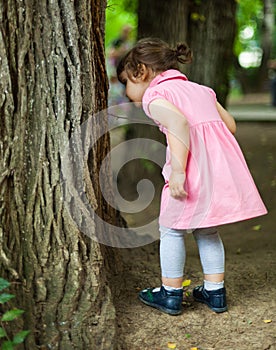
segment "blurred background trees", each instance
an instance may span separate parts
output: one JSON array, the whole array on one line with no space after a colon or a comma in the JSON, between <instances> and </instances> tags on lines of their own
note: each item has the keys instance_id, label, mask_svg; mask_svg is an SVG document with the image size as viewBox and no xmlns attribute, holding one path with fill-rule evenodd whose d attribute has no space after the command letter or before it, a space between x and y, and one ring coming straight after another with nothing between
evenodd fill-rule
<instances>
[{"instance_id":1,"label":"blurred background trees","mask_svg":"<svg viewBox=\"0 0 276 350\"><path fill-rule=\"evenodd\" d=\"M196 0L190 1L185 0L181 1L173 0L169 2L138 0L133 1L127 0L120 1L114 0L109 0L106 13L106 48L117 37L123 25L128 24L132 25L133 29L132 35L134 40L144 36L157 36L172 43L184 40L190 45L194 53L194 64L184 69L190 79L213 87L216 91L221 102L226 104L228 94L245 94L253 92L268 92L270 83L267 65L268 59L276 57L276 27L275 22L276 0L241 0L219 1L215 0L209 1Z\"/></svg>"}]
</instances>

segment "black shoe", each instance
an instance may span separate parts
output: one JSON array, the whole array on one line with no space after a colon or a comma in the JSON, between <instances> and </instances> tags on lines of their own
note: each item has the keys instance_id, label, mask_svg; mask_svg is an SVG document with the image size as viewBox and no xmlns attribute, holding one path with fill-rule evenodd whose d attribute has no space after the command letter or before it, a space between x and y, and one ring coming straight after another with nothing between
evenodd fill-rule
<instances>
[{"instance_id":1,"label":"black shoe","mask_svg":"<svg viewBox=\"0 0 276 350\"><path fill-rule=\"evenodd\" d=\"M139 293L139 297L142 302L150 306L158 309L161 311L171 315L177 315L181 314L182 310L183 289L178 290L168 291L162 286L159 291L154 291L154 288L149 288L144 290Z\"/></svg>"},{"instance_id":2,"label":"black shoe","mask_svg":"<svg viewBox=\"0 0 276 350\"><path fill-rule=\"evenodd\" d=\"M217 290L209 291L205 290L203 286L199 286L193 289L193 296L196 301L204 303L212 310L215 312L219 313L227 311L226 295L226 291L225 288L222 288Z\"/></svg>"}]
</instances>

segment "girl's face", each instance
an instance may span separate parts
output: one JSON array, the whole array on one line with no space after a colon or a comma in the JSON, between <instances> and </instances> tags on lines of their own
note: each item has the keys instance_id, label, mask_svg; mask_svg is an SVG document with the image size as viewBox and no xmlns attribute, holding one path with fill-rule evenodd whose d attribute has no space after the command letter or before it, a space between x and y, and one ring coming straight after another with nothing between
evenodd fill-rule
<instances>
[{"instance_id":1,"label":"girl's face","mask_svg":"<svg viewBox=\"0 0 276 350\"><path fill-rule=\"evenodd\" d=\"M142 101L143 96L150 83L150 80L146 80L142 77L144 76L138 77L133 77L129 78L125 71L122 74L122 79L125 83L126 89L126 94L128 98L136 104L139 105Z\"/></svg>"}]
</instances>

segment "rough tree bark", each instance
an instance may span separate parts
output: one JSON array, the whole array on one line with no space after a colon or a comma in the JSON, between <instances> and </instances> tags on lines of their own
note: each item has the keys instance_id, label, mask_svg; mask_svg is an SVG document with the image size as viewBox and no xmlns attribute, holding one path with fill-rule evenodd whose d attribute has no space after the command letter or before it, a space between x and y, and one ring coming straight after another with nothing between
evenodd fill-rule
<instances>
[{"instance_id":1,"label":"rough tree bark","mask_svg":"<svg viewBox=\"0 0 276 350\"><path fill-rule=\"evenodd\" d=\"M98 111L106 107L107 83L104 64L103 36L105 0L72 1L68 0L51 1L45 0L0 0L1 29L0 34L0 197L0 259L1 275L15 284L16 306L24 309L24 329L30 330L24 349L115 349L115 314L105 266L107 249L81 233L64 206L60 177L60 171L63 160L61 156L64 146L76 128ZM109 148L109 137L104 135L90 153L90 175L85 178L90 203L102 217L107 216L112 222L114 215L101 198L97 171ZM106 120L99 121L92 118L92 137L98 140L100 129L106 127ZM96 224L91 228L92 234L103 229ZM109 183L108 168L105 183ZM108 251L109 259L113 259L112 252Z\"/></svg>"}]
</instances>

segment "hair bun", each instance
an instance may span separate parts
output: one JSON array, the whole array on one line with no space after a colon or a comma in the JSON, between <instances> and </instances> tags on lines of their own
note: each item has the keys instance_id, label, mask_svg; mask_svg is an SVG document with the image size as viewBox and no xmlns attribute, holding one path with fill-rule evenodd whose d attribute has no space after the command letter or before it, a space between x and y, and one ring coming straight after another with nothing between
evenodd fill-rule
<instances>
[{"instance_id":1,"label":"hair bun","mask_svg":"<svg viewBox=\"0 0 276 350\"><path fill-rule=\"evenodd\" d=\"M188 63L192 61L192 52L191 50L186 43L178 43L175 50L174 51L178 61L181 63Z\"/></svg>"}]
</instances>

